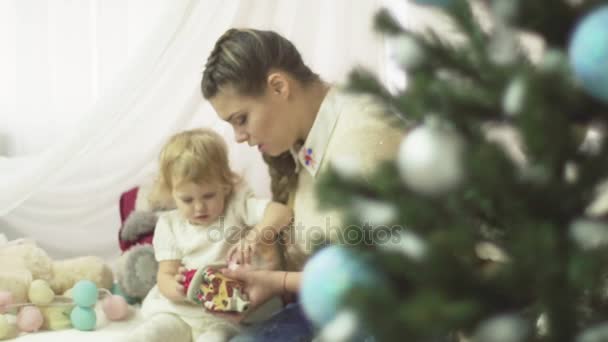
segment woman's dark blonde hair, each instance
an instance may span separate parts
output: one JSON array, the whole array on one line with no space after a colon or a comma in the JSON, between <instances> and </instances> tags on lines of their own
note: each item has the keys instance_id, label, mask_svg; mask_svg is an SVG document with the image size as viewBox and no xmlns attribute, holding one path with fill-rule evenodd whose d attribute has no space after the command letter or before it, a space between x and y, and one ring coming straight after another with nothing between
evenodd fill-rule
<instances>
[{"instance_id":1,"label":"woman's dark blonde hair","mask_svg":"<svg viewBox=\"0 0 608 342\"><path fill-rule=\"evenodd\" d=\"M290 41L275 32L251 29L236 29L232 28L225 32L217 41L206 63L201 84L203 96L207 99L213 99L223 88L230 87L243 96L260 96L265 92L267 85L267 77L272 69L278 69L287 73L300 82L306 85L320 80L319 76L313 72L304 63L299 52ZM286 203L291 190L295 185L296 178L295 169L295 161L288 151L276 157L264 156L264 160L268 165L271 178L271 188L274 201Z\"/></svg>"}]
</instances>

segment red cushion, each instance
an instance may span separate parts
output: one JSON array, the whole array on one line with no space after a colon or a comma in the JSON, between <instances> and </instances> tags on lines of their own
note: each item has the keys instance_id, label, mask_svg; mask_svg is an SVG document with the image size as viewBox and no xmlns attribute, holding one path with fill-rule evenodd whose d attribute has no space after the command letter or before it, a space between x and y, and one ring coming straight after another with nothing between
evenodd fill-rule
<instances>
[{"instance_id":1,"label":"red cushion","mask_svg":"<svg viewBox=\"0 0 608 342\"><path fill-rule=\"evenodd\" d=\"M125 251L135 245L141 244L146 245L144 244L149 244L151 245L153 241L153 233L151 232L152 233L143 234L139 236L136 240L132 241L122 240L119 237L119 244L121 251Z\"/></svg>"},{"instance_id":2,"label":"red cushion","mask_svg":"<svg viewBox=\"0 0 608 342\"><path fill-rule=\"evenodd\" d=\"M132 246L138 244L152 244L153 237L153 233L143 234L133 241L129 241L121 239L121 232L125 221L129 215L135 208L135 204L138 192L138 187L129 190L121 195L119 203L119 207L121 220L121 227L118 233L119 246L122 252L128 250Z\"/></svg>"},{"instance_id":3,"label":"red cushion","mask_svg":"<svg viewBox=\"0 0 608 342\"><path fill-rule=\"evenodd\" d=\"M135 187L122 194L120 198L119 206L121 221L121 225L125 221L129 214L135 209L135 205L138 191L138 187Z\"/></svg>"}]
</instances>

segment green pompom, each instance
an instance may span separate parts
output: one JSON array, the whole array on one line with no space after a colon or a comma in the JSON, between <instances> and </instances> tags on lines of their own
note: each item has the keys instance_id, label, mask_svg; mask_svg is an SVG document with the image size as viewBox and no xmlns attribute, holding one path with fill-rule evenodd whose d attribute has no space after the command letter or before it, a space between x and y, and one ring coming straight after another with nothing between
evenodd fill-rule
<instances>
[{"instance_id":1,"label":"green pompom","mask_svg":"<svg viewBox=\"0 0 608 342\"><path fill-rule=\"evenodd\" d=\"M75 302L77 306L84 307L88 307L92 306L97 302L98 294L98 290L96 284L91 281L87 280L82 280L77 283L74 287L72 291L72 295Z\"/></svg>"},{"instance_id":2,"label":"green pompom","mask_svg":"<svg viewBox=\"0 0 608 342\"><path fill-rule=\"evenodd\" d=\"M0 339L3 339L9 335L9 331L10 327L7 319L5 316L0 314Z\"/></svg>"},{"instance_id":3,"label":"green pompom","mask_svg":"<svg viewBox=\"0 0 608 342\"><path fill-rule=\"evenodd\" d=\"M83 331L90 331L94 329L96 325L96 313L92 308L88 307L74 307L70 315L70 318L73 326L77 329Z\"/></svg>"},{"instance_id":4,"label":"green pompom","mask_svg":"<svg viewBox=\"0 0 608 342\"><path fill-rule=\"evenodd\" d=\"M111 291L112 294L121 296L122 297L126 300L128 304L135 304L139 302L138 298L131 297L125 294L122 289L118 283L114 283L112 286Z\"/></svg>"}]
</instances>

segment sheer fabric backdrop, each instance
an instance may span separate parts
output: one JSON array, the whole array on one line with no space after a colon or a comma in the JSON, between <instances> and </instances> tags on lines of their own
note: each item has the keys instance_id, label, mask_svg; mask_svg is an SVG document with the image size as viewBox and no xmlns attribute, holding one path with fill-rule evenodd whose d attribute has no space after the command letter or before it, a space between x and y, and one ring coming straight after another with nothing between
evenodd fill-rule
<instances>
[{"instance_id":1,"label":"sheer fabric backdrop","mask_svg":"<svg viewBox=\"0 0 608 342\"><path fill-rule=\"evenodd\" d=\"M229 27L250 27L276 30L294 42L310 66L328 81L339 83L354 65L363 65L383 76L386 69L382 39L371 30L372 16L379 5L378 0L128 0L0 0L0 93L0 231L10 238L27 237L35 239L55 258L92 254L110 258L118 254L117 233L119 222L117 203L121 193L146 179L154 172L159 148L171 133L191 127L212 127L225 137L229 145L234 169L245 176L259 195L268 196L269 179L258 152L247 146L235 144L230 126L218 120L212 109L202 98L199 87L204 62L217 38Z\"/></svg>"}]
</instances>

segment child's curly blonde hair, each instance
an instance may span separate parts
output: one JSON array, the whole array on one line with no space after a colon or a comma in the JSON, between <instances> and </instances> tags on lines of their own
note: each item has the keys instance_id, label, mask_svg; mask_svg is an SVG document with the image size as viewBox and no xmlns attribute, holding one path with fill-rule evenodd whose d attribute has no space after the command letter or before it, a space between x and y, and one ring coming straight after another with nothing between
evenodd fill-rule
<instances>
[{"instance_id":1,"label":"child's curly blonde hair","mask_svg":"<svg viewBox=\"0 0 608 342\"><path fill-rule=\"evenodd\" d=\"M224 139L217 133L209 129L193 129L178 133L172 136L164 146L161 151L159 159L159 173L156 181L154 195L151 195L150 201L155 201L154 197L163 198L170 197L174 187L184 182L203 183L219 183L226 186L231 190L238 181L239 177L229 167L228 150Z\"/></svg>"}]
</instances>

